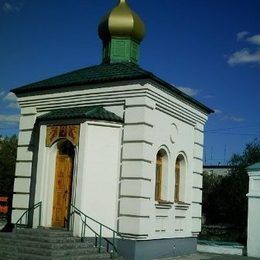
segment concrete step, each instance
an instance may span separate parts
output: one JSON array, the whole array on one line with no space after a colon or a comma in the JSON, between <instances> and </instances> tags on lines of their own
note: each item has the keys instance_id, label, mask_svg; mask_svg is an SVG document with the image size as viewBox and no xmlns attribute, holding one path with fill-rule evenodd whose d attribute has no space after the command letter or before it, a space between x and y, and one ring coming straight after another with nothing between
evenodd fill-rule
<instances>
[{"instance_id":1,"label":"concrete step","mask_svg":"<svg viewBox=\"0 0 260 260\"><path fill-rule=\"evenodd\" d=\"M22 234L38 236L56 237L64 237L73 236L72 232L65 229L52 229L39 228L35 229L18 229L14 230L13 234Z\"/></svg>"},{"instance_id":2,"label":"concrete step","mask_svg":"<svg viewBox=\"0 0 260 260\"><path fill-rule=\"evenodd\" d=\"M1 256L0 255L0 260L94 260L96 259L101 260L105 260L110 259L110 257L106 255L98 254L100 255L83 255L64 257L53 257L41 256L30 254L22 254L18 256L11 256L7 258L1 258Z\"/></svg>"},{"instance_id":3,"label":"concrete step","mask_svg":"<svg viewBox=\"0 0 260 260\"><path fill-rule=\"evenodd\" d=\"M79 242L82 240L78 237L68 236L63 237L49 236L42 236L38 235L36 236L32 234L15 234L15 235L17 239L28 240L42 242L56 243L69 242Z\"/></svg>"},{"instance_id":4,"label":"concrete step","mask_svg":"<svg viewBox=\"0 0 260 260\"><path fill-rule=\"evenodd\" d=\"M90 260L98 259L102 260L103 259L110 259L110 258L109 254L101 253L100 255L99 253L91 254L87 253L74 255L64 256L51 256L34 254L30 253L26 253L6 252L7 253L0 252L0 260L80 260L87 259L85 260L92 259Z\"/></svg>"},{"instance_id":5,"label":"concrete step","mask_svg":"<svg viewBox=\"0 0 260 260\"><path fill-rule=\"evenodd\" d=\"M1 239L1 241L0 248L4 246L5 247L19 246L36 248L57 250L64 249L69 249L86 248L91 251L97 250L96 249L93 244L85 242L84 243L80 242L64 242L57 243L41 242L29 240L7 239Z\"/></svg>"},{"instance_id":6,"label":"concrete step","mask_svg":"<svg viewBox=\"0 0 260 260\"><path fill-rule=\"evenodd\" d=\"M0 260L4 259L17 260L24 259L28 260L32 259L35 260L39 259L52 260L70 260L93 259L110 259L110 254L106 252L105 248L101 248L101 253L98 253L98 248L88 241L82 242L79 237L73 237L72 232L66 230L48 229L38 228L40 229L19 229L12 233L0 233Z\"/></svg>"}]
</instances>

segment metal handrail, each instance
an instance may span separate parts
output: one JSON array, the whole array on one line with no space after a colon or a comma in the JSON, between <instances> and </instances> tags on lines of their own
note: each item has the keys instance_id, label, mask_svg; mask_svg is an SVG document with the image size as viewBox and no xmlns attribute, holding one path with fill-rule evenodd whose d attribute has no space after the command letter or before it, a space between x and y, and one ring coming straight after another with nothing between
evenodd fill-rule
<instances>
[{"instance_id":1,"label":"metal handrail","mask_svg":"<svg viewBox=\"0 0 260 260\"><path fill-rule=\"evenodd\" d=\"M69 206L71 207L69 216L70 218L70 228L73 232L74 224L74 218L76 213L80 218L82 224L81 229L81 239L83 242L85 237L86 232L86 228L87 228L94 233L95 237L95 246L98 246L98 250L100 254L101 252L102 245L102 241L103 239L106 243L107 245L106 249L108 253L109 251L109 245L114 249L110 252L112 259L118 251L117 249L115 237L117 236L123 239L123 238L122 234L105 225L84 213L72 204ZM102 236L103 228L104 228L112 232L113 236L112 237L112 241L109 240L109 239ZM90 220L99 225L99 232L97 232L88 224L87 223L87 219Z\"/></svg>"},{"instance_id":2,"label":"metal handrail","mask_svg":"<svg viewBox=\"0 0 260 260\"><path fill-rule=\"evenodd\" d=\"M29 213L34 212L38 207L39 209L39 216L38 220L39 222L39 226L41 226L41 219L42 207L42 203L41 201L37 203L25 211L17 221L15 224L15 228L23 227L25 228L29 228L28 217L29 219ZM26 223L22 224L24 218L25 216L25 220L24 222Z\"/></svg>"}]
</instances>

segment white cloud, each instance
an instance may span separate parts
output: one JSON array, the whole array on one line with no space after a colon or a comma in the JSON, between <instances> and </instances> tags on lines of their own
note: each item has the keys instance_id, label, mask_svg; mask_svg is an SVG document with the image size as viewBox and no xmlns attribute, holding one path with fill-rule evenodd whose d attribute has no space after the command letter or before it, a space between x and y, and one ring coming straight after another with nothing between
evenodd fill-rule
<instances>
[{"instance_id":1,"label":"white cloud","mask_svg":"<svg viewBox=\"0 0 260 260\"><path fill-rule=\"evenodd\" d=\"M237 35L237 40L239 41L244 39L245 37L246 36L250 33L246 31L240 31L242 32L238 32Z\"/></svg>"},{"instance_id":2,"label":"white cloud","mask_svg":"<svg viewBox=\"0 0 260 260\"><path fill-rule=\"evenodd\" d=\"M252 52L248 49L243 49L241 50L236 52L231 55L228 59L228 64L233 66L239 64L259 63L260 63L260 49L254 52Z\"/></svg>"},{"instance_id":3,"label":"white cloud","mask_svg":"<svg viewBox=\"0 0 260 260\"><path fill-rule=\"evenodd\" d=\"M17 100L17 98L15 94L11 92L9 92L4 98L5 101L14 102L18 101Z\"/></svg>"},{"instance_id":4,"label":"white cloud","mask_svg":"<svg viewBox=\"0 0 260 260\"><path fill-rule=\"evenodd\" d=\"M258 46L254 50L247 48L242 49L239 51L235 52L228 57L227 61L229 65L233 66L239 64L256 64L260 63L260 34L256 34L252 36L249 37L250 32L244 31L240 31L242 32L237 33L237 40L247 42Z\"/></svg>"},{"instance_id":5,"label":"white cloud","mask_svg":"<svg viewBox=\"0 0 260 260\"><path fill-rule=\"evenodd\" d=\"M0 123L11 124L18 123L19 121L20 115L12 115L0 114Z\"/></svg>"},{"instance_id":6,"label":"white cloud","mask_svg":"<svg viewBox=\"0 0 260 260\"><path fill-rule=\"evenodd\" d=\"M11 92L8 93L8 94L4 96L3 100L7 102L8 102L8 103L7 107L10 108L14 109L18 109L20 108L18 102L17 103L17 98L15 94Z\"/></svg>"},{"instance_id":7,"label":"white cloud","mask_svg":"<svg viewBox=\"0 0 260 260\"><path fill-rule=\"evenodd\" d=\"M2 10L7 13L11 13L18 12L21 10L21 5L18 5L12 4L9 2L4 2L2 6Z\"/></svg>"},{"instance_id":8,"label":"white cloud","mask_svg":"<svg viewBox=\"0 0 260 260\"><path fill-rule=\"evenodd\" d=\"M20 108L19 104L16 102L10 102L7 107L9 108L18 109Z\"/></svg>"},{"instance_id":9,"label":"white cloud","mask_svg":"<svg viewBox=\"0 0 260 260\"><path fill-rule=\"evenodd\" d=\"M223 117L222 120L224 120L236 122L241 122L245 121L245 119L241 117L233 116L231 116L227 115Z\"/></svg>"},{"instance_id":10,"label":"white cloud","mask_svg":"<svg viewBox=\"0 0 260 260\"><path fill-rule=\"evenodd\" d=\"M222 114L223 112L219 109L214 109L215 114Z\"/></svg>"},{"instance_id":11,"label":"white cloud","mask_svg":"<svg viewBox=\"0 0 260 260\"><path fill-rule=\"evenodd\" d=\"M260 34L255 34L257 35L254 35L250 37L249 37L245 40L253 44L260 45Z\"/></svg>"},{"instance_id":12,"label":"white cloud","mask_svg":"<svg viewBox=\"0 0 260 260\"><path fill-rule=\"evenodd\" d=\"M177 88L186 94L192 97L196 96L198 94L199 90L197 89L187 87L177 86Z\"/></svg>"}]
</instances>

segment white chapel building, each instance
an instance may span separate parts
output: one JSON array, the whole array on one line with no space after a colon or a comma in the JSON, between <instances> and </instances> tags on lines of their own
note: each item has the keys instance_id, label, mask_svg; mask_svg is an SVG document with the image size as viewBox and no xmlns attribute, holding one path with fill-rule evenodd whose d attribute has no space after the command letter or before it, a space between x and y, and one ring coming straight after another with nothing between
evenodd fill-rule
<instances>
[{"instance_id":1,"label":"white chapel building","mask_svg":"<svg viewBox=\"0 0 260 260\"><path fill-rule=\"evenodd\" d=\"M27 209L41 203L41 211L33 210L29 216L30 225L35 228L39 225L46 227L73 227L74 235L81 235L82 227L79 217L70 218L73 209L77 209L99 222L118 232L117 241L119 253L127 259L151 259L164 256L174 256L196 252L196 241L201 228L202 180L204 126L212 110L138 65L140 44L145 34L145 27L141 19L130 8L125 0L120 0L114 9L105 16L99 25L99 35L103 43L103 61L99 65L87 67L12 90L16 94L21 110L20 128L13 198L12 222L15 223ZM109 232L104 231L103 235L110 237ZM85 234L91 236L90 230Z\"/></svg>"}]
</instances>

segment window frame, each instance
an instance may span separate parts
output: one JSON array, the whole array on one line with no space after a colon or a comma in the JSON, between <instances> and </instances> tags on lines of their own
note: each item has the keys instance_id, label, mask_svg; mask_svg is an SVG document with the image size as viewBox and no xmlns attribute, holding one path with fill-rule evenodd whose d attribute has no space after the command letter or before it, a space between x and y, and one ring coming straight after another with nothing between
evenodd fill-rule
<instances>
[{"instance_id":1,"label":"window frame","mask_svg":"<svg viewBox=\"0 0 260 260\"><path fill-rule=\"evenodd\" d=\"M186 176L187 168L186 170L187 165L187 161L185 155L181 153L179 153L175 161L174 172L174 203L185 203L186 185Z\"/></svg>"}]
</instances>

